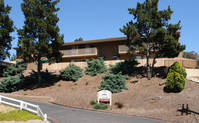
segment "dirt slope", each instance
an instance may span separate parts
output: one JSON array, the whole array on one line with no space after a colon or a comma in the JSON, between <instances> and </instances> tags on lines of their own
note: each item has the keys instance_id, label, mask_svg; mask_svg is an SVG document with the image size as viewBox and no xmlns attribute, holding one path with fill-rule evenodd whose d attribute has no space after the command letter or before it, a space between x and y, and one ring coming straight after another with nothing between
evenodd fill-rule
<instances>
[{"instance_id":1,"label":"dirt slope","mask_svg":"<svg viewBox=\"0 0 199 123\"><path fill-rule=\"evenodd\" d=\"M112 107L104 111L133 115L150 117L172 121L181 122L193 123L197 123L197 119L199 122L199 106L198 102L199 98L199 85L186 79L186 86L184 90L180 93L165 93L163 89L164 85L160 86L159 84L165 81L165 79L155 78L150 79L152 80L147 80L146 78L138 79L138 82L134 83L131 82L136 79L132 77L128 81L127 79L127 84L128 90L125 90L119 93L113 94L113 103L118 101L124 104L124 108L120 109L113 105ZM66 81L60 81L53 86L31 90L25 90L27 91L22 90L12 93L15 94L22 95L43 96L51 96L54 102L70 106L91 109L93 107L89 104L91 100L96 100L98 88L102 79L103 74L93 77L85 75L76 82ZM186 115L186 110L182 110L182 105L185 104L184 109L188 103L188 106L191 114Z\"/></svg>"}]
</instances>

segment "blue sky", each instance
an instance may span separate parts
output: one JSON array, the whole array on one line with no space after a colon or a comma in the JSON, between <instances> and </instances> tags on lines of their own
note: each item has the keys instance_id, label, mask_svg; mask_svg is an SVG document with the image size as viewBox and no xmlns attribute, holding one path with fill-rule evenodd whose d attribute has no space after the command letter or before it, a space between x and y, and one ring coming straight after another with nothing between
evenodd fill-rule
<instances>
[{"instance_id":1,"label":"blue sky","mask_svg":"<svg viewBox=\"0 0 199 123\"><path fill-rule=\"evenodd\" d=\"M60 20L58 24L60 28L60 34L64 34L64 42L71 42L80 37L81 37L85 40L101 39L106 38L121 37L126 36L118 30L124 25L134 17L128 13L128 8L135 8L137 3L138 2L142 2L145 0L60 0L57 6L61 10L57 13ZM180 43L187 45L185 51L194 51L199 53L199 40L197 36L199 36L199 20L199 0L159 0L159 10L167 9L169 4L174 12L171 18L170 23L176 24L180 19L182 28L181 32ZM7 4L12 7L11 14L10 12L10 17L14 22L15 26L19 29L24 25L24 16L21 10L20 3L21 5L22 0L5 0L5 4ZM12 42L12 46L16 48L18 37L16 32L13 32L11 35L16 39ZM11 54L15 54L15 50L11 49L10 52Z\"/></svg>"}]
</instances>

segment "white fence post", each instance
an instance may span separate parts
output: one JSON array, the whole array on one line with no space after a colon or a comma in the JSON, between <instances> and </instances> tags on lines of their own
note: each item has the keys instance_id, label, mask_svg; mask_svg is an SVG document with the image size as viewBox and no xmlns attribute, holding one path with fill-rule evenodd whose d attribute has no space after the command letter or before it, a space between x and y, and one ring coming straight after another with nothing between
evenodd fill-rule
<instances>
[{"instance_id":1,"label":"white fence post","mask_svg":"<svg viewBox=\"0 0 199 123\"><path fill-rule=\"evenodd\" d=\"M24 101L20 100L20 108L22 111L23 107L23 102Z\"/></svg>"},{"instance_id":2,"label":"white fence post","mask_svg":"<svg viewBox=\"0 0 199 123\"><path fill-rule=\"evenodd\" d=\"M39 115L40 117L39 110L39 106L37 104L37 115Z\"/></svg>"},{"instance_id":3,"label":"white fence post","mask_svg":"<svg viewBox=\"0 0 199 123\"><path fill-rule=\"evenodd\" d=\"M47 114L44 114L44 121L47 121Z\"/></svg>"},{"instance_id":4,"label":"white fence post","mask_svg":"<svg viewBox=\"0 0 199 123\"><path fill-rule=\"evenodd\" d=\"M39 107L38 105L35 105L24 101L11 98L3 96L0 95L0 104L4 104L13 106L21 109L22 110L26 110L35 114L37 114L37 115L42 117L44 121L47 121L47 114L43 114L43 113ZM9 99L11 101L17 102L19 104L16 104L12 102L13 103L9 102ZM4 100L2 102L2 98L3 99L7 99L8 101L4 101ZM36 108L36 110L34 109L28 108L31 107Z\"/></svg>"}]
</instances>

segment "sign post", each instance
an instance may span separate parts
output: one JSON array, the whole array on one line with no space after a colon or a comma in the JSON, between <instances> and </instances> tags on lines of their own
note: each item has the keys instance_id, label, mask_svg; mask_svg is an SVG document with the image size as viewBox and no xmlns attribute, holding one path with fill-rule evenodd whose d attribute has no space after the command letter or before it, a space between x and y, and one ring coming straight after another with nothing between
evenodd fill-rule
<instances>
[{"instance_id":1,"label":"sign post","mask_svg":"<svg viewBox=\"0 0 199 123\"><path fill-rule=\"evenodd\" d=\"M97 95L97 99L98 103L101 102L109 102L111 107L112 103L112 93L110 91L106 90L102 90L100 91L99 91Z\"/></svg>"}]
</instances>

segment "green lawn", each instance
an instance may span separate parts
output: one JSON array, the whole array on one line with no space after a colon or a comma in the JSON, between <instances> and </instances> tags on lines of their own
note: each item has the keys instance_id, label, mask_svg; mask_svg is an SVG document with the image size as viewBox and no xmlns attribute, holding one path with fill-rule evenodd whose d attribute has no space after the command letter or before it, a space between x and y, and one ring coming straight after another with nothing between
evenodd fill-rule
<instances>
[{"instance_id":1,"label":"green lawn","mask_svg":"<svg viewBox=\"0 0 199 123\"><path fill-rule=\"evenodd\" d=\"M18 109L16 109L9 112L5 113L1 113L0 111L0 121L13 121L11 120L18 121L25 121L38 119L42 119L42 118L38 116L27 111L22 110Z\"/></svg>"}]
</instances>

